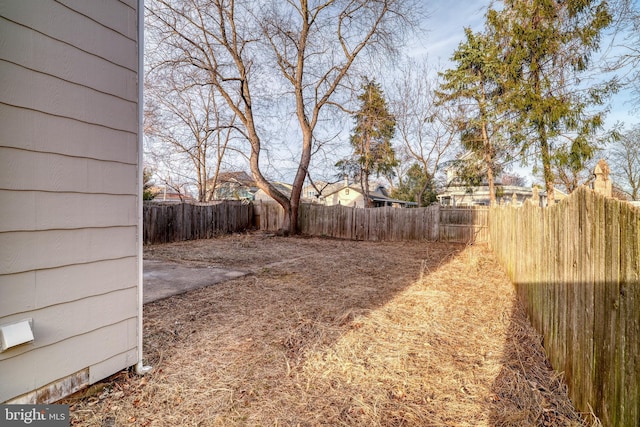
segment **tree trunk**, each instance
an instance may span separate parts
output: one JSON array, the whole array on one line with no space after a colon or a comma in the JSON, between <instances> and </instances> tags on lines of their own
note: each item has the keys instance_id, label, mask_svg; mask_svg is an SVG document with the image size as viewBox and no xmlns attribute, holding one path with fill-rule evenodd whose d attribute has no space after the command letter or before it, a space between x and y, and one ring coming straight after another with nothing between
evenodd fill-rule
<instances>
[{"instance_id":1,"label":"tree trunk","mask_svg":"<svg viewBox=\"0 0 640 427\"><path fill-rule=\"evenodd\" d=\"M253 126L247 126L249 134L249 141L251 145L250 167L253 177L256 182L258 187L261 189L283 207L284 211L284 221L282 227L283 230L289 230L291 221L291 204L288 198L279 191L270 183L266 179L262 174L259 167L259 160L261 143ZM254 123L250 122L248 123L251 125Z\"/></svg>"},{"instance_id":2,"label":"tree trunk","mask_svg":"<svg viewBox=\"0 0 640 427\"><path fill-rule=\"evenodd\" d=\"M538 133L541 152L543 167L543 172L547 195L547 205L552 206L555 202L554 175L551 166L551 161L550 148L548 144L546 131L544 124L538 125Z\"/></svg>"},{"instance_id":3,"label":"tree trunk","mask_svg":"<svg viewBox=\"0 0 640 427\"><path fill-rule=\"evenodd\" d=\"M487 167L487 180L489 188L490 204L492 206L496 205L496 197L494 181L493 160L493 156L491 143L487 131L486 122L482 122L482 134L484 145L485 162Z\"/></svg>"},{"instance_id":4,"label":"tree trunk","mask_svg":"<svg viewBox=\"0 0 640 427\"><path fill-rule=\"evenodd\" d=\"M369 170L362 170L360 177L360 181L361 187L363 191L363 207L367 208L372 207L372 204L369 195Z\"/></svg>"},{"instance_id":5,"label":"tree trunk","mask_svg":"<svg viewBox=\"0 0 640 427\"><path fill-rule=\"evenodd\" d=\"M417 195L417 207L422 207L423 205L423 197L430 183L428 179L425 183L421 188Z\"/></svg>"},{"instance_id":6,"label":"tree trunk","mask_svg":"<svg viewBox=\"0 0 640 427\"><path fill-rule=\"evenodd\" d=\"M312 131L308 128L303 128L303 148L300 161L296 175L294 179L290 200L290 218L289 225L287 229L288 233L292 234L296 234L299 232L298 227L298 215L302 190L307 173L311 157L311 151Z\"/></svg>"},{"instance_id":7,"label":"tree trunk","mask_svg":"<svg viewBox=\"0 0 640 427\"><path fill-rule=\"evenodd\" d=\"M485 106L486 100L486 93L484 79L481 83L481 100L480 104L481 124L481 130L483 142L485 162L487 169L487 180L489 189L490 205L492 206L496 205L496 198L494 180L494 160L493 149L487 128L487 114Z\"/></svg>"}]
</instances>

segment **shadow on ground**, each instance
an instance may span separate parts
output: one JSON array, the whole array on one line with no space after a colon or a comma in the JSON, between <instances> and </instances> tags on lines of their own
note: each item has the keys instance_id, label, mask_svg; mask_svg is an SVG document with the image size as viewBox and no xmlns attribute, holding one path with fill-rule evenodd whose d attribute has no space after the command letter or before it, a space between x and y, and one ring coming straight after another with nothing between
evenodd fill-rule
<instances>
[{"instance_id":1,"label":"shadow on ground","mask_svg":"<svg viewBox=\"0 0 640 427\"><path fill-rule=\"evenodd\" d=\"M491 413L490 426L577 426L588 425L572 405L567 394L567 388L560 373L554 371L549 362L542 344L542 338L532 326L521 304L516 302L513 309L502 358L502 368L494 381L492 389L496 401Z\"/></svg>"}]
</instances>

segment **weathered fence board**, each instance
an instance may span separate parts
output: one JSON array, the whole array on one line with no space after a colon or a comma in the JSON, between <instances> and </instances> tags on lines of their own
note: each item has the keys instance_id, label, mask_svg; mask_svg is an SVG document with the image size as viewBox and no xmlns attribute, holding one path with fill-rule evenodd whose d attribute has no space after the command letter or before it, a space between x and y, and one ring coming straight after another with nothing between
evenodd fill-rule
<instances>
[{"instance_id":1,"label":"weathered fence board","mask_svg":"<svg viewBox=\"0 0 640 427\"><path fill-rule=\"evenodd\" d=\"M178 241L211 238L216 235L233 232L243 231L251 227L253 219L253 207L249 204L243 204L239 202L226 202L214 204L160 203L146 202L143 207L144 244L166 243Z\"/></svg>"},{"instance_id":2,"label":"weathered fence board","mask_svg":"<svg viewBox=\"0 0 640 427\"><path fill-rule=\"evenodd\" d=\"M365 209L338 205L334 206L303 204L299 210L299 230L304 234L354 240L383 241L422 240L434 241L438 240L467 243L476 242L488 242L487 226L487 208L477 208L447 209L443 214L443 208L436 205L424 208L405 209L386 207ZM276 231L282 226L283 210L277 203L257 203L255 216L259 219L258 228L264 231ZM446 230L442 231L443 223ZM464 210L460 214L457 210Z\"/></svg>"},{"instance_id":3,"label":"weathered fence board","mask_svg":"<svg viewBox=\"0 0 640 427\"><path fill-rule=\"evenodd\" d=\"M507 269L528 312L533 325L542 333L549 358L555 369L564 373L572 401L580 411L589 412L591 407L604 425L640 426L640 234L640 210L627 203L609 199L582 188L557 205L545 209L528 204L520 208L502 206L491 208L489 215L490 244Z\"/></svg>"}]
</instances>

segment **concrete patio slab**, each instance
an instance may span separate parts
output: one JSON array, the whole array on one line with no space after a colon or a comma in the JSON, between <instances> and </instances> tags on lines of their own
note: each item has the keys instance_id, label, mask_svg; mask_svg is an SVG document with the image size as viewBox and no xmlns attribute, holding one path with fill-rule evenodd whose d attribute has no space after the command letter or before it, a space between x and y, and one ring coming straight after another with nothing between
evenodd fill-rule
<instances>
[{"instance_id":1,"label":"concrete patio slab","mask_svg":"<svg viewBox=\"0 0 640 427\"><path fill-rule=\"evenodd\" d=\"M153 260L144 260L143 271L143 303L147 303L207 286L219 283L247 275L248 271L229 270L220 268L210 267L192 267L177 263Z\"/></svg>"}]
</instances>

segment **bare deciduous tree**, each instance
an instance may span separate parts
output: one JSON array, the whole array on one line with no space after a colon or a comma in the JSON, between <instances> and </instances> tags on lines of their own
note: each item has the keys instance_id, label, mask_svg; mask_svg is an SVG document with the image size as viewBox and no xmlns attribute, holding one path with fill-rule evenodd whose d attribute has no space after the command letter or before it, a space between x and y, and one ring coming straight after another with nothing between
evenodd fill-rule
<instances>
[{"instance_id":1,"label":"bare deciduous tree","mask_svg":"<svg viewBox=\"0 0 640 427\"><path fill-rule=\"evenodd\" d=\"M640 4L635 0L609 0L609 7L614 18L612 40L604 53L605 71L616 71L620 83L631 91L632 97L632 109L640 111Z\"/></svg>"},{"instance_id":2,"label":"bare deciduous tree","mask_svg":"<svg viewBox=\"0 0 640 427\"><path fill-rule=\"evenodd\" d=\"M620 189L633 200L640 200L640 125L636 125L633 129L625 132L621 135L620 139L610 146L608 158L611 170L611 174Z\"/></svg>"},{"instance_id":3,"label":"bare deciduous tree","mask_svg":"<svg viewBox=\"0 0 640 427\"><path fill-rule=\"evenodd\" d=\"M239 120L236 128L250 144L249 164L257 185L285 208L284 230L296 233L298 210L302 188L315 147L314 132L325 108L342 106L337 94L354 88L345 86L359 59L383 50L389 51L399 46L405 29L418 10L419 2L415 0L337 0L315 1L302 0L272 1L200 0L151 0L148 5L148 24L162 36L162 60L157 66L198 73L199 84L211 86L223 99ZM299 162L290 199L279 191L262 175L260 160L264 145L258 121L274 105L260 104L280 96L291 100L302 137Z\"/></svg>"},{"instance_id":4,"label":"bare deciduous tree","mask_svg":"<svg viewBox=\"0 0 640 427\"><path fill-rule=\"evenodd\" d=\"M197 191L197 201L209 201L212 194L211 180L214 185L232 136L235 117L222 111L213 91L207 86L192 85L188 78L167 74L160 78L154 73L146 74L145 92L146 96L145 125L145 134L155 148L152 157L156 164L163 164L163 169L181 177L181 184L195 184Z\"/></svg>"},{"instance_id":5,"label":"bare deciduous tree","mask_svg":"<svg viewBox=\"0 0 640 427\"><path fill-rule=\"evenodd\" d=\"M417 197L417 201L422 200L423 195L437 174L441 165L452 158L458 139L461 112L459 106L453 103L443 103L439 105L435 89L439 87L438 74L425 63L409 62L403 69L403 75L396 83L393 92L392 110L396 120L396 136L400 144L399 151L405 165L411 165L417 163L431 180L425 180L424 186ZM403 173L399 170L398 177L402 185Z\"/></svg>"}]
</instances>

